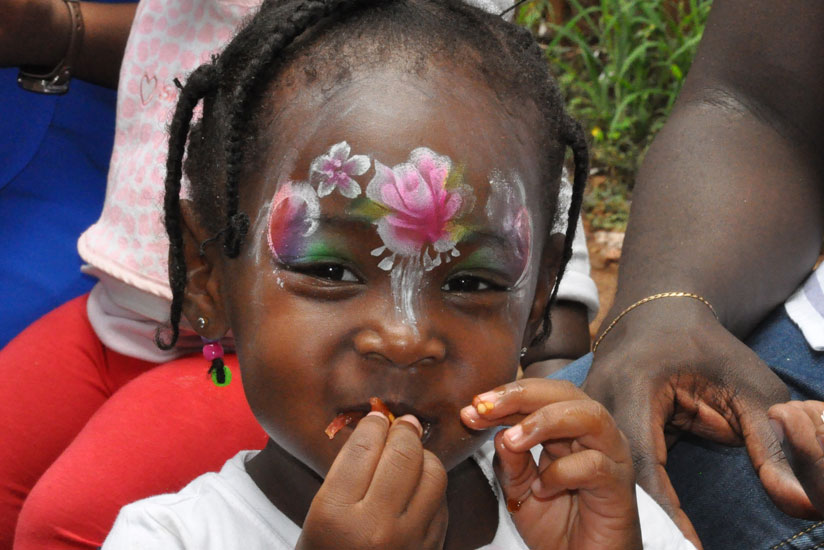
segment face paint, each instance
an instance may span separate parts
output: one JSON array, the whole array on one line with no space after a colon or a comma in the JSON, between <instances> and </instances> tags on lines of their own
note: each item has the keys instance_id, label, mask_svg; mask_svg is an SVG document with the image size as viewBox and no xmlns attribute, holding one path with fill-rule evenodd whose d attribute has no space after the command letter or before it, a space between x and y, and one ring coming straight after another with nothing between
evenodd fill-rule
<instances>
[{"instance_id":1,"label":"face paint","mask_svg":"<svg viewBox=\"0 0 824 550\"><path fill-rule=\"evenodd\" d=\"M521 273L513 288L525 284L533 254L532 233L532 218L525 204L526 194L523 182L516 174L506 179L501 173L495 172L490 177L491 193L486 205L485 210L488 219L492 225L502 227L504 238L514 246L513 250L520 264Z\"/></svg>"},{"instance_id":2,"label":"face paint","mask_svg":"<svg viewBox=\"0 0 824 550\"><path fill-rule=\"evenodd\" d=\"M375 174L366 189L366 198L352 206L351 211L374 222L384 245L372 251L374 256L390 253L380 261L379 268L390 271L396 309L404 322L414 326L416 321L414 294L419 291L424 273L459 255L456 245L467 232L469 228L460 220L474 208L474 193L471 187L463 183L462 170L453 166L451 159L437 154L426 148L420 148L413 150L408 161L390 168L375 160Z\"/></svg>"},{"instance_id":3,"label":"face paint","mask_svg":"<svg viewBox=\"0 0 824 550\"><path fill-rule=\"evenodd\" d=\"M506 288L521 293L533 256L532 219L525 205L526 195L522 181L515 174L506 177L496 171L489 178L490 187L484 210L474 214L475 190L463 182L463 167L455 165L450 158L423 147L413 150L407 161L389 168L375 159L373 176L366 187L365 195L353 177L365 174L373 163L367 155L350 155L351 147L345 141L336 144L312 161L309 171L309 183L288 182L280 185L271 204L268 235L270 248L276 259L288 264L322 258L341 258L340 254L311 237L317 231L321 216L320 198L339 192L341 196L351 199L345 211L355 218L373 224L383 244L371 251L381 270L389 271L395 309L402 321L414 327L419 318L418 301L426 273L461 256L457 244L465 242L472 255L458 267L469 269L488 269L507 281ZM486 237L493 239L495 244L484 244Z\"/></svg>"},{"instance_id":4,"label":"face paint","mask_svg":"<svg viewBox=\"0 0 824 550\"><path fill-rule=\"evenodd\" d=\"M312 187L304 183L298 183L286 182L280 186L272 201L269 219L268 241L271 252L279 260L300 257L305 253L307 239L317 230L320 214L320 206L317 195Z\"/></svg>"},{"instance_id":5,"label":"face paint","mask_svg":"<svg viewBox=\"0 0 824 550\"><path fill-rule=\"evenodd\" d=\"M310 165L310 183L317 186L317 194L319 198L329 195L336 189L345 197L354 198L362 194L359 184L351 177L363 175L369 168L371 164L369 157L362 155L355 155L350 157L350 146L344 141L332 146L327 153L318 157Z\"/></svg>"}]
</instances>

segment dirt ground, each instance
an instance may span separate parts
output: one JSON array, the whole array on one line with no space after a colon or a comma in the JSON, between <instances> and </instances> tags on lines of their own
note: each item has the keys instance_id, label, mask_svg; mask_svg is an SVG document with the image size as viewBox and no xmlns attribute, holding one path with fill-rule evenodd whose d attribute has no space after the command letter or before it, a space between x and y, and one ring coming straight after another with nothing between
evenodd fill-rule
<instances>
[{"instance_id":1,"label":"dirt ground","mask_svg":"<svg viewBox=\"0 0 824 550\"><path fill-rule=\"evenodd\" d=\"M591 275L599 291L600 305L599 313L595 320L590 324L590 333L593 338L612 304L616 288L618 269L624 234L619 232L597 231L587 231L587 241L591 265Z\"/></svg>"}]
</instances>

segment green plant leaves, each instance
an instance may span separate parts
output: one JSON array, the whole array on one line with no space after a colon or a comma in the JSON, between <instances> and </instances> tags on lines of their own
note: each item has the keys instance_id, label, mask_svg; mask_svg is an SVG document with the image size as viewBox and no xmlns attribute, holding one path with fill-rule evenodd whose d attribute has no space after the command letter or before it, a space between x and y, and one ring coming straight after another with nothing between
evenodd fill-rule
<instances>
[{"instance_id":1,"label":"green plant leaves","mask_svg":"<svg viewBox=\"0 0 824 550\"><path fill-rule=\"evenodd\" d=\"M556 76L566 95L570 112L590 129L593 140L593 166L607 178L599 187L599 200L612 201L611 189L624 202L633 182L638 163L669 113L691 64L711 6L711 0L567 0L569 12L561 25L549 20L550 4L548 0L537 0L521 8L518 21L533 29L546 28L546 36L540 36L552 71ZM612 230L625 215L610 216L608 224ZM592 200L585 203L588 213L592 211Z\"/></svg>"}]
</instances>

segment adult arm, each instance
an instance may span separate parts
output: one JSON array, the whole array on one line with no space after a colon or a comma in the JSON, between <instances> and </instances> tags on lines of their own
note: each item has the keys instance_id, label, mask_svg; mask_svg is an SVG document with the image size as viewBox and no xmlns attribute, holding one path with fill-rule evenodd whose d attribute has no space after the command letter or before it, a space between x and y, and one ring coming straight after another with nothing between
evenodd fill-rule
<instances>
[{"instance_id":1,"label":"adult arm","mask_svg":"<svg viewBox=\"0 0 824 550\"><path fill-rule=\"evenodd\" d=\"M664 505L686 531L691 531L664 470L667 448L664 427L675 427L728 444L745 443L765 488L782 509L797 516L811 514L812 507L788 467L766 416L767 407L788 398L786 387L740 340L797 287L816 261L824 229L824 181L822 177L824 105L820 91L824 85L824 5L818 0L715 0L697 56L672 115L655 140L638 175L614 306L606 318L611 319L641 298L668 290L698 293L714 305L720 324L705 305L691 298L667 298L649 302L627 314L600 343L584 389L609 407L632 443L639 483Z\"/></svg>"},{"instance_id":2,"label":"adult arm","mask_svg":"<svg viewBox=\"0 0 824 550\"><path fill-rule=\"evenodd\" d=\"M0 4L0 66L35 66L50 69L56 66L66 52L70 35L69 11L62 0L3 0ZM112 4L89 2L81 2L80 6L84 22L84 36L73 76L93 83L113 88L117 87L120 66L137 3Z\"/></svg>"}]
</instances>

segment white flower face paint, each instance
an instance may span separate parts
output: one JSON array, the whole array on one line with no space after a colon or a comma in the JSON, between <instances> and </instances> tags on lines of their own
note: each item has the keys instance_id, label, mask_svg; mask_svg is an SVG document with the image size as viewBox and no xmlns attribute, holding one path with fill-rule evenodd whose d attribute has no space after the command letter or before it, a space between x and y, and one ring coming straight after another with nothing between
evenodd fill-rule
<instances>
[{"instance_id":1,"label":"white flower face paint","mask_svg":"<svg viewBox=\"0 0 824 550\"><path fill-rule=\"evenodd\" d=\"M327 153L318 157L310 165L310 183L317 186L317 194L319 198L329 195L336 189L345 197L354 198L362 194L359 184L351 177L365 174L371 163L369 157L364 155L355 155L350 157L350 146L344 141L332 146Z\"/></svg>"}]
</instances>

